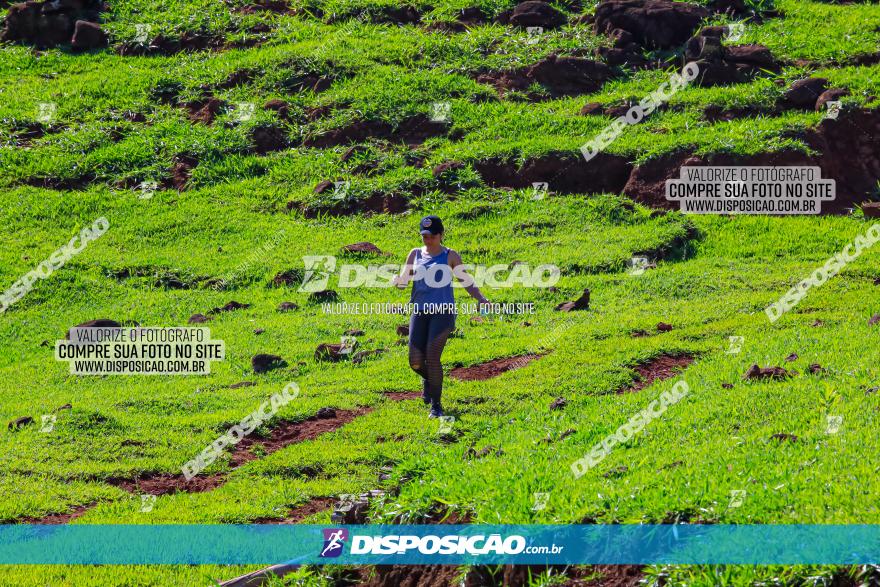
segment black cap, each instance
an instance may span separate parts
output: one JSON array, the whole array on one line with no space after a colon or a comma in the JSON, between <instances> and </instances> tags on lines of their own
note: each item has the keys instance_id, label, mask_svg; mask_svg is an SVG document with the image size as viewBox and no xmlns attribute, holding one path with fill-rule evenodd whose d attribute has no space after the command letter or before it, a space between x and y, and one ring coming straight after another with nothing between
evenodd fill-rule
<instances>
[{"instance_id":1,"label":"black cap","mask_svg":"<svg viewBox=\"0 0 880 587\"><path fill-rule=\"evenodd\" d=\"M444 232L444 228L441 220L438 216L430 215L423 218L420 222L420 234L431 234L436 235Z\"/></svg>"}]
</instances>

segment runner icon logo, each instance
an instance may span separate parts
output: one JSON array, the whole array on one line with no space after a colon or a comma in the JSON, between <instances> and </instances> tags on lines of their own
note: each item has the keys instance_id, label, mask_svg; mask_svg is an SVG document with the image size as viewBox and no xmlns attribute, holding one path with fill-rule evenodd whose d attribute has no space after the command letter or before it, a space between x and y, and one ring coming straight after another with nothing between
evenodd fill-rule
<instances>
[{"instance_id":1,"label":"runner icon logo","mask_svg":"<svg viewBox=\"0 0 880 587\"><path fill-rule=\"evenodd\" d=\"M323 529L324 541L322 550L319 556L325 558L337 557L342 554L345 541L348 539L349 533L347 529Z\"/></svg>"}]
</instances>

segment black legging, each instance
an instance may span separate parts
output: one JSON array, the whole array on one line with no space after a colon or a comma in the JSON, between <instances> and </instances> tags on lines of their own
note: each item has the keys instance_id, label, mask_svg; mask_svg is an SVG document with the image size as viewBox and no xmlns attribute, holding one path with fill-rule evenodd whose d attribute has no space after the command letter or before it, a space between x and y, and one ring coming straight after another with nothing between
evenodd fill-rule
<instances>
[{"instance_id":1,"label":"black legging","mask_svg":"<svg viewBox=\"0 0 880 587\"><path fill-rule=\"evenodd\" d=\"M455 314L424 314L412 313L410 320L409 349L409 360L411 368L423 378L423 390L426 396L432 403L439 405L442 393L443 373L441 362L441 355L447 340L455 325Z\"/></svg>"}]
</instances>

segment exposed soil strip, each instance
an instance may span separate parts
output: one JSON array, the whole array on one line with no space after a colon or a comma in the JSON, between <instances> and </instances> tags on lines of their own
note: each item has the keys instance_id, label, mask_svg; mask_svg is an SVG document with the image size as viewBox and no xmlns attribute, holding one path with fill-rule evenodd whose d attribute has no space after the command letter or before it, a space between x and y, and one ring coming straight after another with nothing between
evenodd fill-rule
<instances>
[{"instance_id":1,"label":"exposed soil strip","mask_svg":"<svg viewBox=\"0 0 880 587\"><path fill-rule=\"evenodd\" d=\"M694 357L690 355L681 355L677 356L667 355L661 355L652 359L647 363L639 365L633 367L638 375L638 380L631 385L620 389L617 393L626 393L638 391L650 385L656 380L664 380L674 376L693 362Z\"/></svg>"},{"instance_id":2,"label":"exposed soil strip","mask_svg":"<svg viewBox=\"0 0 880 587\"><path fill-rule=\"evenodd\" d=\"M131 493L155 495L164 495L177 492L198 493L212 490L223 484L226 480L225 475L220 474L208 475L198 475L188 482L182 474L152 474L132 479L108 479L106 483L120 488Z\"/></svg>"},{"instance_id":3,"label":"exposed soil strip","mask_svg":"<svg viewBox=\"0 0 880 587\"><path fill-rule=\"evenodd\" d=\"M338 499L331 497L316 497L303 504L293 509L288 513L286 517L280 519L276 518L259 518L252 521L253 524L295 524L312 515L316 514L333 507Z\"/></svg>"},{"instance_id":4,"label":"exposed soil strip","mask_svg":"<svg viewBox=\"0 0 880 587\"><path fill-rule=\"evenodd\" d=\"M393 401L402 401L418 399L422 399L422 392L418 391L390 391L382 393L385 397Z\"/></svg>"},{"instance_id":5,"label":"exposed soil strip","mask_svg":"<svg viewBox=\"0 0 880 587\"><path fill-rule=\"evenodd\" d=\"M28 517L20 519L18 523L26 524L49 525L56 525L65 524L81 516L97 504L91 503L75 507L75 508L69 512L57 514L52 514L39 518Z\"/></svg>"},{"instance_id":6,"label":"exposed soil strip","mask_svg":"<svg viewBox=\"0 0 880 587\"><path fill-rule=\"evenodd\" d=\"M250 449L258 444L267 455L292 444L313 439L321 435L338 429L356 418L372 411L370 407L361 407L353 410L329 410L325 414L333 414L328 417L313 416L297 423L283 422L273 428L269 438L245 438L236 445L230 459L230 468L234 469L249 461L259 458ZM212 475L198 475L188 482L182 474L164 474L148 475L134 479L111 479L106 482L133 493L163 495L178 492L198 493L213 490L226 482L225 474Z\"/></svg>"},{"instance_id":7,"label":"exposed soil strip","mask_svg":"<svg viewBox=\"0 0 880 587\"><path fill-rule=\"evenodd\" d=\"M295 423L284 422L273 428L270 437L266 439L249 437L245 438L237 444L230 460L230 466L236 467L258 457L249 448L259 445L266 454L270 454L291 444L313 439L325 433L332 432L359 417L373 411L368 407L360 407L353 410L332 410L333 417L323 417L313 416L305 420Z\"/></svg>"},{"instance_id":8,"label":"exposed soil strip","mask_svg":"<svg viewBox=\"0 0 880 587\"><path fill-rule=\"evenodd\" d=\"M449 375L454 378L463 381L478 381L485 380L496 377L508 371L522 368L534 360L541 358L544 354L527 354L525 355L495 359L482 363L468 367L459 367L451 370Z\"/></svg>"}]
</instances>

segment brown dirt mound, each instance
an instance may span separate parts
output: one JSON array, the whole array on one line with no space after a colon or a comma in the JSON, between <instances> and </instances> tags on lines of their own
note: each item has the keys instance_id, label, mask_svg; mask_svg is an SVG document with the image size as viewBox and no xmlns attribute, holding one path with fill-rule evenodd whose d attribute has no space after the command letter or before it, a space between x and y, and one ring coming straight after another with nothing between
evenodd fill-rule
<instances>
[{"instance_id":1,"label":"brown dirt mound","mask_svg":"<svg viewBox=\"0 0 880 587\"><path fill-rule=\"evenodd\" d=\"M276 355L261 353L252 357L251 364L255 373L264 373L274 369L287 367L287 362L281 357Z\"/></svg>"},{"instance_id":2,"label":"brown dirt mound","mask_svg":"<svg viewBox=\"0 0 880 587\"><path fill-rule=\"evenodd\" d=\"M820 166L823 177L836 180L836 200L822 203L822 213L840 213L872 197L880 171L880 110L860 110L841 112L837 120L825 119L818 126L799 135L802 140L820 154L815 156L793 151L750 155L714 154L706 156L696 156L690 153L673 153L635 167L622 192L635 201L658 208L673 209L679 206L664 199L665 180L679 178L680 166L748 166Z\"/></svg>"},{"instance_id":3,"label":"brown dirt mound","mask_svg":"<svg viewBox=\"0 0 880 587\"><path fill-rule=\"evenodd\" d=\"M565 24L567 20L566 16L561 12L548 3L540 0L527 0L520 3L513 8L509 15L505 14L498 19L502 22L506 20L511 25L522 27L541 27L544 29L553 29L561 26Z\"/></svg>"},{"instance_id":4,"label":"brown dirt mound","mask_svg":"<svg viewBox=\"0 0 880 587\"><path fill-rule=\"evenodd\" d=\"M323 134L307 138L303 144L308 147L324 148L361 142L371 139L380 139L408 144L420 144L429 138L447 134L448 127L445 123L432 121L424 113L407 118L396 127L382 120L356 121L344 127L333 129Z\"/></svg>"},{"instance_id":5,"label":"brown dirt mound","mask_svg":"<svg viewBox=\"0 0 880 587\"><path fill-rule=\"evenodd\" d=\"M451 370L449 375L454 378L463 381L478 381L485 380L499 376L508 371L522 368L531 362L544 356L543 354L528 354L518 356L495 359L468 367L458 367Z\"/></svg>"},{"instance_id":6,"label":"brown dirt mound","mask_svg":"<svg viewBox=\"0 0 880 587\"><path fill-rule=\"evenodd\" d=\"M75 519L83 515L97 504L91 503L86 505L77 506L70 511L65 513L54 514L50 514L41 518L28 517L20 519L19 523L27 524L48 525L55 525L66 524Z\"/></svg>"},{"instance_id":7,"label":"brown dirt mound","mask_svg":"<svg viewBox=\"0 0 880 587\"><path fill-rule=\"evenodd\" d=\"M371 412L373 408L361 407L353 410L335 410L329 409L325 412L296 423L287 422L281 423L273 428L269 438L246 437L237 444L230 460L230 466L237 467L257 457L250 449L258 444L266 454L270 454L291 444L313 439L325 433L333 431L352 421L356 418Z\"/></svg>"},{"instance_id":8,"label":"brown dirt mound","mask_svg":"<svg viewBox=\"0 0 880 587\"><path fill-rule=\"evenodd\" d=\"M191 122L211 125L216 117L225 106L224 101L212 96L188 102L182 106L187 111L187 117Z\"/></svg>"},{"instance_id":9,"label":"brown dirt mound","mask_svg":"<svg viewBox=\"0 0 880 587\"><path fill-rule=\"evenodd\" d=\"M259 518L252 521L253 524L295 524L312 515L319 513L332 507L335 503L336 499L332 497L315 497L304 504L292 509L283 519L271 518Z\"/></svg>"},{"instance_id":10,"label":"brown dirt mound","mask_svg":"<svg viewBox=\"0 0 880 587\"><path fill-rule=\"evenodd\" d=\"M629 32L637 43L646 48L669 49L674 48L684 43L693 33L703 20L710 16L711 12L704 7L698 5L668 0L603 0L596 7L594 19L594 29L600 33L609 33L617 28Z\"/></svg>"},{"instance_id":11,"label":"brown dirt mound","mask_svg":"<svg viewBox=\"0 0 880 587\"><path fill-rule=\"evenodd\" d=\"M690 355L681 355L677 356L667 355L661 355L644 364L636 365L632 368L638 373L638 379L631 385L618 390L618 393L624 393L635 392L647 387L652 384L655 380L663 380L668 379L674 376L693 362L694 357Z\"/></svg>"},{"instance_id":12,"label":"brown dirt mound","mask_svg":"<svg viewBox=\"0 0 880 587\"><path fill-rule=\"evenodd\" d=\"M604 83L614 77L614 72L609 66L601 62L579 57L565 57L552 55L532 65L517 69L481 73L477 76L476 81L494 86L501 95L511 91L527 92L531 85L537 83L542 85L552 97L570 96L597 92ZM540 99L542 96L529 94L531 99Z\"/></svg>"},{"instance_id":13,"label":"brown dirt mound","mask_svg":"<svg viewBox=\"0 0 880 587\"><path fill-rule=\"evenodd\" d=\"M70 44L79 49L90 49L107 45L107 37L96 23L104 6L102 0L85 0L61 2L50 0L17 3L10 6L4 22L4 28L0 33L0 42L18 42L42 48ZM74 45L74 35L78 36Z\"/></svg>"},{"instance_id":14,"label":"brown dirt mound","mask_svg":"<svg viewBox=\"0 0 880 587\"><path fill-rule=\"evenodd\" d=\"M591 293L589 289L584 289L583 293L577 300L564 302L557 305L554 309L557 311L562 311L566 312L582 310L589 310L590 296Z\"/></svg>"},{"instance_id":15,"label":"brown dirt mound","mask_svg":"<svg viewBox=\"0 0 880 587\"><path fill-rule=\"evenodd\" d=\"M487 184L494 187L530 188L534 182L547 182L549 190L560 194L583 193L619 193L626 186L632 171L632 166L624 157L600 153L587 163L580 155L568 154L551 154L527 160L520 168L515 163L494 158L481 161L474 164L476 170Z\"/></svg>"},{"instance_id":16,"label":"brown dirt mound","mask_svg":"<svg viewBox=\"0 0 880 587\"><path fill-rule=\"evenodd\" d=\"M173 188L182 191L186 189L193 170L198 164L198 160L194 157L182 154L175 157L170 172L171 178L162 183L164 188Z\"/></svg>"},{"instance_id":17,"label":"brown dirt mound","mask_svg":"<svg viewBox=\"0 0 880 587\"><path fill-rule=\"evenodd\" d=\"M290 145L290 141L284 128L271 124L261 124L252 128L249 132L249 136L252 152L260 155L287 149Z\"/></svg>"}]
</instances>

